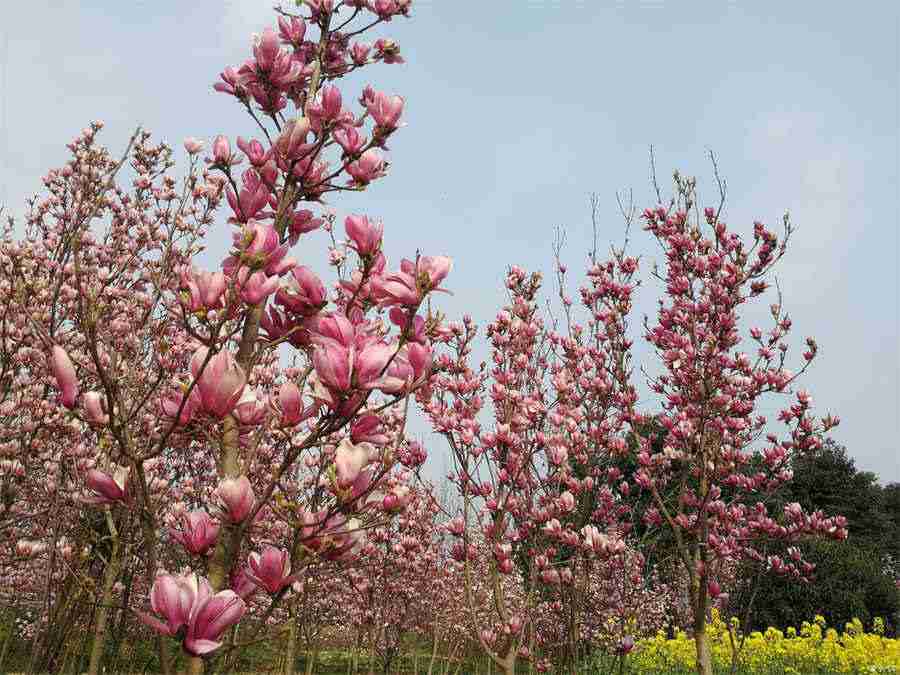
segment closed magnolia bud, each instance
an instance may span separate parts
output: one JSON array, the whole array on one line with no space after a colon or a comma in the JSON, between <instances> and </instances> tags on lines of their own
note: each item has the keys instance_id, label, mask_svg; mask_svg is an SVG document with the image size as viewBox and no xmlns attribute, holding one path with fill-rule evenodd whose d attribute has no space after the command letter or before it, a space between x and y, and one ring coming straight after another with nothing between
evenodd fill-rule
<instances>
[{"instance_id":1,"label":"closed magnolia bud","mask_svg":"<svg viewBox=\"0 0 900 675\"><path fill-rule=\"evenodd\" d=\"M361 256L371 256L378 252L381 247L384 227L382 223L370 221L366 215L351 215L345 219L345 228L353 249Z\"/></svg>"},{"instance_id":2,"label":"closed magnolia bud","mask_svg":"<svg viewBox=\"0 0 900 675\"><path fill-rule=\"evenodd\" d=\"M83 404L87 421L92 424L97 425L103 425L107 423L109 419L104 411L103 404L103 396L97 392L86 392L83 397Z\"/></svg>"},{"instance_id":3,"label":"closed magnolia bud","mask_svg":"<svg viewBox=\"0 0 900 675\"><path fill-rule=\"evenodd\" d=\"M302 419L303 409L303 405L301 393L297 385L292 382L288 381L281 385L279 391L278 402L282 417L282 423L286 426L293 426L299 423Z\"/></svg>"},{"instance_id":4,"label":"closed magnolia bud","mask_svg":"<svg viewBox=\"0 0 900 675\"><path fill-rule=\"evenodd\" d=\"M51 359L51 369L58 387L61 391L60 402L69 409L73 409L78 395L78 384L74 367L68 355L64 349L58 345L54 345L52 350Z\"/></svg>"},{"instance_id":5,"label":"closed magnolia bud","mask_svg":"<svg viewBox=\"0 0 900 675\"><path fill-rule=\"evenodd\" d=\"M223 515L228 521L235 524L243 522L255 505L255 496L251 485L247 476L241 476L237 478L228 478L220 482L215 491L222 509Z\"/></svg>"},{"instance_id":6,"label":"closed magnolia bud","mask_svg":"<svg viewBox=\"0 0 900 675\"><path fill-rule=\"evenodd\" d=\"M218 135L214 140L212 148L213 152L213 159L214 163L227 166L231 163L233 157L228 138L222 135Z\"/></svg>"}]
</instances>

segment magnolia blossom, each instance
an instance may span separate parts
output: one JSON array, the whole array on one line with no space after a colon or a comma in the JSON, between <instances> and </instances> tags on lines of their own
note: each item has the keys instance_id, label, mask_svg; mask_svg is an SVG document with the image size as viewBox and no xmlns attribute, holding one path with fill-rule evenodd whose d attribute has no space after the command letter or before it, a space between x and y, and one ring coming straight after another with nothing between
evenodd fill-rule
<instances>
[{"instance_id":1,"label":"magnolia blossom","mask_svg":"<svg viewBox=\"0 0 900 675\"><path fill-rule=\"evenodd\" d=\"M292 312L305 316L311 316L317 313L325 306L327 299L327 294L324 286L320 279L310 268L301 265L292 269L286 284L279 288L276 297L276 302Z\"/></svg>"},{"instance_id":2,"label":"magnolia blossom","mask_svg":"<svg viewBox=\"0 0 900 675\"><path fill-rule=\"evenodd\" d=\"M267 276L262 270L250 273L248 268L242 267L239 272L238 277L238 282L240 285L240 295L242 300L248 304L254 305L259 303L272 294L278 289L281 280L276 276Z\"/></svg>"},{"instance_id":3,"label":"magnolia blossom","mask_svg":"<svg viewBox=\"0 0 900 675\"><path fill-rule=\"evenodd\" d=\"M204 309L216 309L220 307L226 290L227 281L225 275L221 272L210 272L199 270L191 266L182 270L181 277L181 284L185 297L185 303L189 310L194 312Z\"/></svg>"},{"instance_id":4,"label":"magnolia blossom","mask_svg":"<svg viewBox=\"0 0 900 675\"><path fill-rule=\"evenodd\" d=\"M352 177L351 183L363 186L384 175L386 162L380 153L375 148L371 148L362 153L359 159L346 166L346 170Z\"/></svg>"},{"instance_id":5,"label":"magnolia blossom","mask_svg":"<svg viewBox=\"0 0 900 675\"><path fill-rule=\"evenodd\" d=\"M258 586L265 589L269 593L274 595L297 580L298 575L290 576L290 557L287 551L270 546L266 546L261 553L251 553L248 559L250 570L247 574L248 578Z\"/></svg>"},{"instance_id":6,"label":"magnolia blossom","mask_svg":"<svg viewBox=\"0 0 900 675\"><path fill-rule=\"evenodd\" d=\"M208 581L194 574L175 576L165 574L156 578L150 593L151 608L156 616L143 612L137 612L141 621L161 634L182 639L182 647L191 655L198 656L208 654L221 646L219 639L223 633L241 619L246 610L245 602L230 589L214 593Z\"/></svg>"},{"instance_id":7,"label":"magnolia blossom","mask_svg":"<svg viewBox=\"0 0 900 675\"><path fill-rule=\"evenodd\" d=\"M377 126L382 130L386 132L392 131L397 128L404 106L404 101L402 97L395 95L391 96L381 92L376 92L372 98L367 102L367 110L374 120Z\"/></svg>"},{"instance_id":8,"label":"magnolia blossom","mask_svg":"<svg viewBox=\"0 0 900 675\"><path fill-rule=\"evenodd\" d=\"M85 416L88 422L93 425L104 425L108 423L109 417L104 410L104 396L97 392L86 392L83 396L82 402L85 410Z\"/></svg>"},{"instance_id":9,"label":"magnolia blossom","mask_svg":"<svg viewBox=\"0 0 900 675\"><path fill-rule=\"evenodd\" d=\"M286 381L280 386L277 404L281 414L281 423L285 426L294 426L304 419L304 411L302 395L297 385L290 381Z\"/></svg>"},{"instance_id":10,"label":"magnolia blossom","mask_svg":"<svg viewBox=\"0 0 900 675\"><path fill-rule=\"evenodd\" d=\"M233 413L235 418L241 426L257 426L263 423L268 415L269 407L268 397L257 392L249 388L245 388L244 392L241 398L235 406Z\"/></svg>"},{"instance_id":11,"label":"magnolia blossom","mask_svg":"<svg viewBox=\"0 0 900 675\"><path fill-rule=\"evenodd\" d=\"M381 222L371 222L366 215L351 215L346 218L345 223L346 233L350 240L351 246L360 256L371 256L378 252L381 247L384 227Z\"/></svg>"},{"instance_id":12,"label":"magnolia blossom","mask_svg":"<svg viewBox=\"0 0 900 675\"><path fill-rule=\"evenodd\" d=\"M222 508L223 516L232 523L239 523L246 519L256 502L255 496L249 480L245 475L237 478L229 478L222 480L216 488L215 493Z\"/></svg>"},{"instance_id":13,"label":"magnolia blossom","mask_svg":"<svg viewBox=\"0 0 900 675\"><path fill-rule=\"evenodd\" d=\"M370 443L353 444L350 439L345 438L338 446L335 452L335 469L338 488L344 489L353 484L357 479L364 466L368 463L374 448Z\"/></svg>"},{"instance_id":14,"label":"magnolia blossom","mask_svg":"<svg viewBox=\"0 0 900 675\"><path fill-rule=\"evenodd\" d=\"M223 135L219 135L214 139L212 148L213 154L213 163L222 166L228 166L240 162L240 158L235 156L230 146L228 138Z\"/></svg>"},{"instance_id":15,"label":"magnolia blossom","mask_svg":"<svg viewBox=\"0 0 900 675\"><path fill-rule=\"evenodd\" d=\"M60 402L69 409L73 409L79 392L78 384L74 367L66 351L58 345L54 345L51 353L50 366L58 387L61 392Z\"/></svg>"},{"instance_id":16,"label":"magnolia blossom","mask_svg":"<svg viewBox=\"0 0 900 675\"><path fill-rule=\"evenodd\" d=\"M427 294L434 291L446 291L439 286L452 269L452 260L445 256L423 256L416 262L405 259L401 261L401 271L385 275L373 284L373 294L382 306L402 305L411 307L418 306Z\"/></svg>"},{"instance_id":17,"label":"magnolia blossom","mask_svg":"<svg viewBox=\"0 0 900 675\"><path fill-rule=\"evenodd\" d=\"M204 146L204 142L193 137L188 137L184 139L183 144L185 149L190 155L194 155L198 153L202 150Z\"/></svg>"},{"instance_id":18,"label":"magnolia blossom","mask_svg":"<svg viewBox=\"0 0 900 675\"><path fill-rule=\"evenodd\" d=\"M129 467L116 467L113 476L95 469L88 470L85 475L85 484L92 493L87 498L88 502L99 505L122 503L130 501L128 482L130 471Z\"/></svg>"},{"instance_id":19,"label":"magnolia blossom","mask_svg":"<svg viewBox=\"0 0 900 675\"><path fill-rule=\"evenodd\" d=\"M219 524L204 511L196 510L180 516L177 527L169 528L170 535L177 541L190 553L194 555L204 555L216 542L219 530Z\"/></svg>"},{"instance_id":20,"label":"magnolia blossom","mask_svg":"<svg viewBox=\"0 0 900 675\"><path fill-rule=\"evenodd\" d=\"M201 405L204 411L216 418L222 419L231 412L242 396L246 380L243 370L228 351L220 351L211 358L201 374L200 370L209 352L205 347L201 347L195 354L191 362L192 373L197 380L196 388L199 392Z\"/></svg>"}]
</instances>

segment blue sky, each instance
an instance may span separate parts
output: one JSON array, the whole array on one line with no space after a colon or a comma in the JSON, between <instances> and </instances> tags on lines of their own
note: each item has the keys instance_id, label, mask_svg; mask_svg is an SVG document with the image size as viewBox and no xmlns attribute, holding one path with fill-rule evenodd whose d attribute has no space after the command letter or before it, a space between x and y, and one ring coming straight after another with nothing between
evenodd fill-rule
<instances>
[{"instance_id":1,"label":"blue sky","mask_svg":"<svg viewBox=\"0 0 900 675\"><path fill-rule=\"evenodd\" d=\"M798 229L778 275L799 342L808 334L816 336L822 352L806 381L819 412L834 411L844 420L833 436L846 445L860 467L877 472L884 481L900 480L898 285L898 9L890 2L826 3L802 2L609 2L566 0L416 0L413 20L393 22L386 33L400 41L408 64L370 69L350 87L369 83L407 97L406 126L392 140L392 174L365 194L332 202L339 214L363 211L384 219L389 260L421 251L451 255L457 262L450 282L455 294L443 303L451 317L466 312L486 323L503 299L501 283L506 263L550 271L555 227L565 227L569 241L564 254L571 270L579 270L590 235L588 194L600 194L601 241L618 240L622 231L615 191L632 189L638 206L652 205L648 174L648 147L654 144L662 186L673 169L698 176L707 201L715 198L706 150L714 149L729 187L727 221L747 230L755 219L775 224L787 209ZM40 175L65 160L64 144L93 118L106 121L105 141L117 150L137 123L178 147L185 136L252 134L252 123L231 100L210 90L220 70L247 57L250 36L273 20L266 0L116 2L33 0L0 8L0 199L21 214L24 196L40 188ZM224 251L230 238L224 222L210 244L213 256ZM637 311L652 311L657 286L647 282ZM637 252L655 255L648 239L640 232L634 239Z\"/></svg>"}]
</instances>

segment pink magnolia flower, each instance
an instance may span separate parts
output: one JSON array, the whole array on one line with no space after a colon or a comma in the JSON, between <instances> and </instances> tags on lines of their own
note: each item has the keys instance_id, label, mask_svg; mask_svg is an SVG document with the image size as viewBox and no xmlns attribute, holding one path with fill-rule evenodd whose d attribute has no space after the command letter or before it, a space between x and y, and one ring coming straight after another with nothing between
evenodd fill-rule
<instances>
[{"instance_id":1,"label":"pink magnolia flower","mask_svg":"<svg viewBox=\"0 0 900 675\"><path fill-rule=\"evenodd\" d=\"M342 106L342 96L339 88L335 86L324 86L321 91L320 99L322 115L325 119L332 120L337 119L341 112Z\"/></svg>"},{"instance_id":2,"label":"pink magnolia flower","mask_svg":"<svg viewBox=\"0 0 900 675\"><path fill-rule=\"evenodd\" d=\"M295 581L299 575L290 576L290 558L287 551L270 546L266 546L261 553L251 553L248 559L250 570L247 574L248 578L258 586L265 589L269 593L274 595Z\"/></svg>"},{"instance_id":3,"label":"pink magnolia flower","mask_svg":"<svg viewBox=\"0 0 900 675\"><path fill-rule=\"evenodd\" d=\"M376 53L376 57L381 59L386 64L401 64L405 62L404 58L400 54L400 47L396 42L390 39L380 38L374 44L374 48Z\"/></svg>"},{"instance_id":4,"label":"pink magnolia flower","mask_svg":"<svg viewBox=\"0 0 900 675\"><path fill-rule=\"evenodd\" d=\"M249 169L242 174L242 185L237 196L231 187L226 188L226 194L227 202L235 215L228 222L245 223L256 217L265 217L266 213L262 211L268 203L270 193L268 188L254 169Z\"/></svg>"},{"instance_id":5,"label":"pink magnolia flower","mask_svg":"<svg viewBox=\"0 0 900 675\"><path fill-rule=\"evenodd\" d=\"M436 291L448 292L444 289L440 288L440 284L452 269L452 260L445 256L423 256L416 262L405 259L401 261L401 268L399 272L388 274L373 282L373 294L378 302L383 306L400 305L413 307L418 305L428 293Z\"/></svg>"},{"instance_id":6,"label":"pink magnolia flower","mask_svg":"<svg viewBox=\"0 0 900 675\"><path fill-rule=\"evenodd\" d=\"M349 487L355 482L363 468L369 461L370 455L374 449L370 443L364 443L355 444L349 439L344 438L338 446L335 452L335 465L337 486L341 489L345 489Z\"/></svg>"},{"instance_id":7,"label":"pink magnolia flower","mask_svg":"<svg viewBox=\"0 0 900 675\"><path fill-rule=\"evenodd\" d=\"M185 303L190 311L194 312L203 309L217 309L222 306L222 301L226 288L226 276L221 272L211 272L201 271L191 266L183 269L181 275L181 286L187 297Z\"/></svg>"},{"instance_id":8,"label":"pink magnolia flower","mask_svg":"<svg viewBox=\"0 0 900 675\"><path fill-rule=\"evenodd\" d=\"M362 388L367 388L379 378L390 360L397 350L396 346L379 341L364 345L357 350L356 358L353 364L353 379L356 385Z\"/></svg>"},{"instance_id":9,"label":"pink magnolia flower","mask_svg":"<svg viewBox=\"0 0 900 675\"><path fill-rule=\"evenodd\" d=\"M333 341L329 341L325 344L319 344L314 347L313 354L313 364L317 375L324 386L339 392L347 392L351 386L351 376L354 363L354 352Z\"/></svg>"},{"instance_id":10,"label":"pink magnolia flower","mask_svg":"<svg viewBox=\"0 0 900 675\"><path fill-rule=\"evenodd\" d=\"M304 117L298 119L288 120L275 143L281 160L288 162L302 159L308 155L315 149L315 145L306 142L311 129L310 120ZM284 167L289 168L289 164Z\"/></svg>"},{"instance_id":11,"label":"pink magnolia flower","mask_svg":"<svg viewBox=\"0 0 900 675\"><path fill-rule=\"evenodd\" d=\"M269 154L264 147L261 142L255 139L247 140L242 137L237 137L237 143L238 147L248 158L251 164L255 167L260 167L264 165L269 158Z\"/></svg>"},{"instance_id":12,"label":"pink magnolia flower","mask_svg":"<svg viewBox=\"0 0 900 675\"><path fill-rule=\"evenodd\" d=\"M219 523L210 517L205 511L195 510L186 514L182 514L177 527L169 528L170 536L177 541L190 553L194 555L204 555L216 542L219 530Z\"/></svg>"},{"instance_id":13,"label":"pink magnolia flower","mask_svg":"<svg viewBox=\"0 0 900 675\"><path fill-rule=\"evenodd\" d=\"M227 67L220 75L222 82L218 82L213 85L214 90L241 98L246 97L246 91L236 70L231 67Z\"/></svg>"},{"instance_id":14,"label":"pink magnolia flower","mask_svg":"<svg viewBox=\"0 0 900 675\"><path fill-rule=\"evenodd\" d=\"M291 237L291 245L295 244L301 235L314 231L323 225L323 218L315 218L313 212L306 209L295 212L290 220L289 229Z\"/></svg>"},{"instance_id":15,"label":"pink magnolia flower","mask_svg":"<svg viewBox=\"0 0 900 675\"><path fill-rule=\"evenodd\" d=\"M208 654L221 646L219 639L223 633L240 621L246 610L246 603L231 590L224 590L212 595L212 590L207 581L197 596L197 600L193 606L187 635L182 646L188 653L197 656Z\"/></svg>"},{"instance_id":16,"label":"pink magnolia flower","mask_svg":"<svg viewBox=\"0 0 900 675\"><path fill-rule=\"evenodd\" d=\"M93 425L104 425L108 423L109 418L104 409L104 396L97 392L86 392L83 397L82 401L85 412L85 416L88 422Z\"/></svg>"},{"instance_id":17,"label":"pink magnolia flower","mask_svg":"<svg viewBox=\"0 0 900 675\"><path fill-rule=\"evenodd\" d=\"M221 481L215 491L224 516L229 521L236 524L244 521L256 503L255 496L249 480L245 475L237 478L227 478Z\"/></svg>"},{"instance_id":18,"label":"pink magnolia flower","mask_svg":"<svg viewBox=\"0 0 900 675\"><path fill-rule=\"evenodd\" d=\"M401 271L396 273L391 273L378 277L373 278L371 282L371 289L372 295L379 304L385 307L399 305L406 307L416 307L420 304L422 297L420 293L414 276Z\"/></svg>"},{"instance_id":19,"label":"pink magnolia flower","mask_svg":"<svg viewBox=\"0 0 900 675\"><path fill-rule=\"evenodd\" d=\"M371 46L367 44L357 42L352 45L350 49L350 56L355 65L363 65L367 62L369 54L371 51Z\"/></svg>"},{"instance_id":20,"label":"pink magnolia flower","mask_svg":"<svg viewBox=\"0 0 900 675\"><path fill-rule=\"evenodd\" d=\"M409 324L408 312L398 306L393 306L388 314L391 322L399 327L407 335L408 339L425 345L427 339L425 332L425 320L418 314L413 317L411 328Z\"/></svg>"},{"instance_id":21,"label":"pink magnolia flower","mask_svg":"<svg viewBox=\"0 0 900 675\"><path fill-rule=\"evenodd\" d=\"M240 399L246 383L246 377L242 369L228 351L220 351L210 359L201 374L200 369L206 358L208 349L201 347L195 354L191 362L192 373L197 380L196 388L199 392L201 405L205 412L220 420L230 413Z\"/></svg>"},{"instance_id":22,"label":"pink magnolia flower","mask_svg":"<svg viewBox=\"0 0 900 675\"><path fill-rule=\"evenodd\" d=\"M137 613L141 621L161 634L173 637L184 627L188 624L192 607L196 597L196 588L187 577L175 576L164 574L156 577L152 586L150 594L151 609L157 615L162 617L162 621L155 617L139 611Z\"/></svg>"},{"instance_id":23,"label":"pink magnolia flower","mask_svg":"<svg viewBox=\"0 0 900 675\"><path fill-rule=\"evenodd\" d=\"M363 187L372 181L385 175L386 164L385 160L379 151L371 147L361 155L358 160L347 165L346 168L347 173L352 177L351 184L355 184Z\"/></svg>"},{"instance_id":24,"label":"pink magnolia flower","mask_svg":"<svg viewBox=\"0 0 900 675\"><path fill-rule=\"evenodd\" d=\"M353 443L369 442L375 445L384 445L388 443L390 439L386 433L381 429L382 421L380 417L374 414L362 414L356 419L351 428L351 439Z\"/></svg>"},{"instance_id":25,"label":"pink magnolia flower","mask_svg":"<svg viewBox=\"0 0 900 675\"><path fill-rule=\"evenodd\" d=\"M379 128L383 131L388 132L396 129L403 111L404 101L402 97L395 95L391 96L379 91L375 93L373 98L367 104L368 111Z\"/></svg>"},{"instance_id":26,"label":"pink magnolia flower","mask_svg":"<svg viewBox=\"0 0 900 675\"><path fill-rule=\"evenodd\" d=\"M54 345L52 349L50 364L53 375L61 392L60 402L69 409L74 409L79 390L74 367L66 351L58 345Z\"/></svg>"},{"instance_id":27,"label":"pink magnolia flower","mask_svg":"<svg viewBox=\"0 0 900 675\"><path fill-rule=\"evenodd\" d=\"M278 21L279 31L279 35L282 40L296 46L302 45L304 39L306 30L306 25L304 21L297 17L291 17L289 21L288 18L283 16L279 16Z\"/></svg>"},{"instance_id":28,"label":"pink magnolia flower","mask_svg":"<svg viewBox=\"0 0 900 675\"><path fill-rule=\"evenodd\" d=\"M315 323L313 341L317 344L325 344L330 341L333 341L344 347L349 347L354 343L356 332L353 324L343 314L332 313L318 317Z\"/></svg>"},{"instance_id":29,"label":"pink magnolia flower","mask_svg":"<svg viewBox=\"0 0 900 675\"><path fill-rule=\"evenodd\" d=\"M341 127L335 130L332 135L347 156L353 157L361 153L367 142L367 138L363 135L353 126Z\"/></svg>"},{"instance_id":30,"label":"pink magnolia flower","mask_svg":"<svg viewBox=\"0 0 900 675\"><path fill-rule=\"evenodd\" d=\"M185 150L191 155L194 155L198 153L202 150L204 146L204 142L193 137L186 137L183 142Z\"/></svg>"},{"instance_id":31,"label":"pink magnolia flower","mask_svg":"<svg viewBox=\"0 0 900 675\"><path fill-rule=\"evenodd\" d=\"M241 299L246 303L250 305L255 305L260 303L266 298L277 290L279 286L280 280L277 276L268 276L262 271L258 271L251 273L247 267L242 267L238 275L238 281L240 285L240 291Z\"/></svg>"},{"instance_id":32,"label":"pink magnolia flower","mask_svg":"<svg viewBox=\"0 0 900 675\"><path fill-rule=\"evenodd\" d=\"M249 577L244 567L232 571L229 581L229 586L241 599L246 599L257 591L257 586Z\"/></svg>"},{"instance_id":33,"label":"pink magnolia flower","mask_svg":"<svg viewBox=\"0 0 900 675\"><path fill-rule=\"evenodd\" d=\"M218 135L214 140L212 148L213 154L213 163L224 168L240 162L240 158L236 158L230 146L228 138L223 135Z\"/></svg>"},{"instance_id":34,"label":"pink magnolia flower","mask_svg":"<svg viewBox=\"0 0 900 675\"><path fill-rule=\"evenodd\" d=\"M188 385L181 384L180 386L169 389L162 397L159 402L160 411L166 418L173 418L178 415L177 423L180 427L189 424L194 415L201 405L200 396L196 387L191 392L186 401L184 401L184 396Z\"/></svg>"},{"instance_id":35,"label":"pink magnolia flower","mask_svg":"<svg viewBox=\"0 0 900 675\"><path fill-rule=\"evenodd\" d=\"M278 289L276 296L276 302L292 312L305 316L311 316L317 313L325 306L327 299L326 289L317 275L308 267L300 265L291 270L291 275L285 285Z\"/></svg>"},{"instance_id":36,"label":"pink magnolia flower","mask_svg":"<svg viewBox=\"0 0 900 675\"><path fill-rule=\"evenodd\" d=\"M300 422L303 418L304 407L301 393L297 385L289 381L285 381L281 386L279 390L278 403L281 413L281 418L283 426L294 426Z\"/></svg>"},{"instance_id":37,"label":"pink magnolia flower","mask_svg":"<svg viewBox=\"0 0 900 675\"><path fill-rule=\"evenodd\" d=\"M381 249L384 225L380 222L371 222L366 215L351 215L346 218L345 223L346 232L351 242L351 247L361 256L372 256Z\"/></svg>"},{"instance_id":38,"label":"pink magnolia flower","mask_svg":"<svg viewBox=\"0 0 900 675\"><path fill-rule=\"evenodd\" d=\"M427 379L431 372L432 356L430 347L417 343L407 343L391 363L383 376L368 383L368 388L376 388L386 393L395 395L419 385Z\"/></svg>"},{"instance_id":39,"label":"pink magnolia flower","mask_svg":"<svg viewBox=\"0 0 900 675\"><path fill-rule=\"evenodd\" d=\"M418 270L419 274L424 275L425 280L426 292L437 291L446 291L440 288L440 284L446 277L452 269L452 259L446 256L424 256L419 259ZM405 261L408 266L414 267L409 261Z\"/></svg>"},{"instance_id":40,"label":"pink magnolia flower","mask_svg":"<svg viewBox=\"0 0 900 675\"><path fill-rule=\"evenodd\" d=\"M267 27L259 37L253 47L253 53L260 71L267 71L271 69L277 56L280 51L280 45L277 34L272 29Z\"/></svg>"},{"instance_id":41,"label":"pink magnolia flower","mask_svg":"<svg viewBox=\"0 0 900 675\"><path fill-rule=\"evenodd\" d=\"M567 490L560 495L558 502L560 510L565 513L571 512L575 509L576 503L575 497L571 492Z\"/></svg>"},{"instance_id":42,"label":"pink magnolia flower","mask_svg":"<svg viewBox=\"0 0 900 675\"><path fill-rule=\"evenodd\" d=\"M243 254L242 258L254 267L261 267L266 265L271 257L279 254L280 240L278 233L272 224L251 220L241 230L233 235L235 248Z\"/></svg>"},{"instance_id":43,"label":"pink magnolia flower","mask_svg":"<svg viewBox=\"0 0 900 675\"><path fill-rule=\"evenodd\" d=\"M112 476L96 469L91 469L85 473L85 484L92 493L87 499L90 503L101 505L119 503L127 503L130 499L128 481L130 469L126 467L117 467Z\"/></svg>"},{"instance_id":44,"label":"pink magnolia flower","mask_svg":"<svg viewBox=\"0 0 900 675\"><path fill-rule=\"evenodd\" d=\"M269 406L268 397L259 394L250 388L245 388L243 395L236 405L233 412L235 418L241 426L258 426L264 422L268 414Z\"/></svg>"},{"instance_id":45,"label":"pink magnolia flower","mask_svg":"<svg viewBox=\"0 0 900 675\"><path fill-rule=\"evenodd\" d=\"M143 612L137 612L141 621L161 634L176 638L183 635L182 647L191 655L200 656L210 653L222 645L219 639L223 633L241 619L246 610L245 602L231 590L225 590L214 594L208 581L193 574L184 576L160 575L154 582L151 592L151 609L164 620Z\"/></svg>"}]
</instances>

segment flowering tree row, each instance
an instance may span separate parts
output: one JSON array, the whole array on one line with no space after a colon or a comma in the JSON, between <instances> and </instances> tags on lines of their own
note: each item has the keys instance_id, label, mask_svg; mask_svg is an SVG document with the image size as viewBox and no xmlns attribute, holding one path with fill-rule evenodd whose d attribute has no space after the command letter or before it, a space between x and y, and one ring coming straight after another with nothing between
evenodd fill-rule
<instances>
[{"instance_id":1,"label":"flowering tree row","mask_svg":"<svg viewBox=\"0 0 900 675\"><path fill-rule=\"evenodd\" d=\"M722 222L722 204L699 215L693 182L676 176L675 198L640 217L665 258L653 275L665 287L656 318L642 329L660 364L643 368L660 409L639 408L630 320L640 264L622 245L606 259L591 251L578 308L565 293L567 267L558 261L559 317L549 324L542 310L541 277L512 265L505 279L510 301L486 328L491 363L470 363L479 330L469 316L449 323L433 307L453 264L447 256L412 254L392 268L383 254L384 225L372 215L350 214L341 222L324 204L345 192L367 190L388 174L387 141L403 126L405 100L371 86L352 92L341 86L345 75L375 64L402 64L399 45L386 37L365 43L366 32L410 15L410 0L308 0L254 38L250 60L224 70L215 88L248 112L253 135L184 140L186 171L176 176L176 151L139 129L118 159L101 146L96 122L70 143L68 163L44 176L45 195L31 200L22 232L11 221L0 245L0 523L4 605L28 670L66 670L81 651L71 645L88 634L87 670L94 673L133 636L155 636L155 662L164 673L226 669L256 644L281 644L291 673L299 644L312 651L343 629L345 647L364 650L388 667L413 639L431 644L431 657L474 645L506 674L523 659L539 670L573 671L591 648L626 656L638 639L684 613L693 631L700 673L712 669L704 626L712 602L726 607L737 564L749 560L768 571L808 579L814 571L794 546L777 556L766 543L810 536L846 537L845 521L791 505L776 514L767 504L787 480L792 454L812 450L837 419L812 417L810 394L793 386L818 351L811 338L796 373L787 369L791 323L779 299L771 307L772 327L738 330L741 307L763 296L792 231L788 222L781 237L757 222L749 244ZM415 407L448 442L455 499L443 504L417 476L427 451L404 431ZM778 418L784 433L758 412L761 400L790 396ZM232 245L226 258L209 261L205 243L229 229ZM326 284L316 270L330 269L334 279Z\"/></svg>"}]
</instances>

